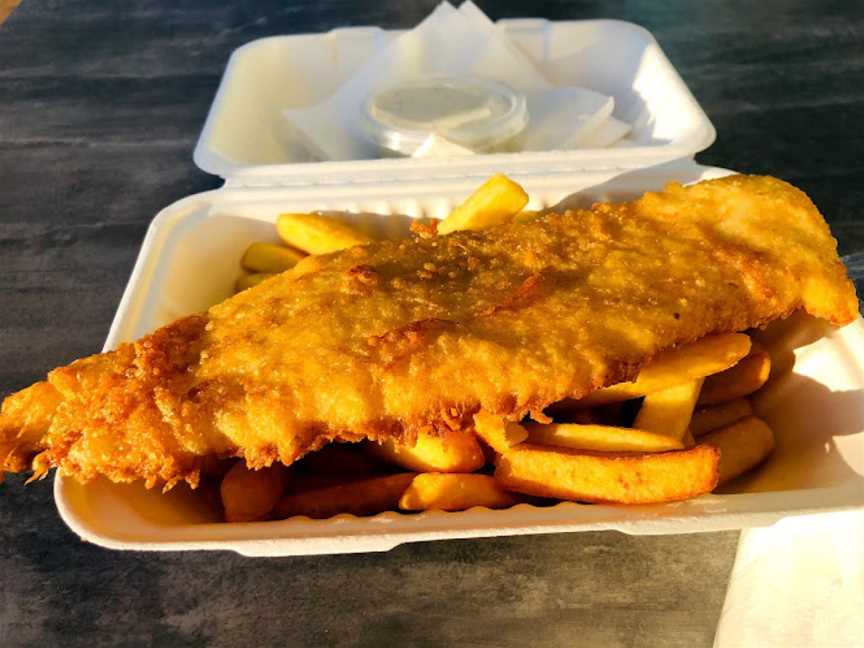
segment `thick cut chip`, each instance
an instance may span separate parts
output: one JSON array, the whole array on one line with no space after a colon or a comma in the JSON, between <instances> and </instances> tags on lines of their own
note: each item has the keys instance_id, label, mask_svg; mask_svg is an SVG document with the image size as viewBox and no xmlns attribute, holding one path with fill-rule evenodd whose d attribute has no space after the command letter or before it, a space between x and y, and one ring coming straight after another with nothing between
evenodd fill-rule
<instances>
[{"instance_id":1,"label":"thick cut chip","mask_svg":"<svg viewBox=\"0 0 864 648\"><path fill-rule=\"evenodd\" d=\"M641 504L685 500L711 491L717 483L720 452L711 445L698 445L691 449L662 453L619 455L586 453L570 450L554 450L530 444L522 444L499 458L494 476L505 489L531 495L578 501Z\"/></svg>"},{"instance_id":2,"label":"thick cut chip","mask_svg":"<svg viewBox=\"0 0 864 648\"><path fill-rule=\"evenodd\" d=\"M591 424L560 423L556 424L533 424L526 425L530 442L536 444L570 448L582 450L616 452L660 452L684 448L682 441L670 435L631 428Z\"/></svg>"},{"instance_id":3,"label":"thick cut chip","mask_svg":"<svg viewBox=\"0 0 864 648\"><path fill-rule=\"evenodd\" d=\"M474 435L470 432L449 431L438 435L427 433L418 433L415 445L404 444L391 439L384 440L381 444L370 443L367 447L374 455L400 466L420 472L472 472L485 465L485 457Z\"/></svg>"},{"instance_id":4,"label":"thick cut chip","mask_svg":"<svg viewBox=\"0 0 864 648\"><path fill-rule=\"evenodd\" d=\"M259 284L263 281L276 275L272 273L254 273L250 274L244 274L239 277L235 283L235 292L239 293L249 288L251 288Z\"/></svg>"},{"instance_id":5,"label":"thick cut chip","mask_svg":"<svg viewBox=\"0 0 864 648\"><path fill-rule=\"evenodd\" d=\"M508 222L523 209L530 199L522 187L505 176L498 174L489 179L460 205L455 208L444 221L439 224L437 230L438 234L443 235L459 230L480 230Z\"/></svg>"},{"instance_id":6,"label":"thick cut chip","mask_svg":"<svg viewBox=\"0 0 864 648\"><path fill-rule=\"evenodd\" d=\"M645 398L634 423L635 428L669 436L678 439L683 439L687 431L703 382L701 378L648 394Z\"/></svg>"},{"instance_id":7,"label":"thick cut chip","mask_svg":"<svg viewBox=\"0 0 864 648\"><path fill-rule=\"evenodd\" d=\"M400 499L399 507L404 510L427 510L436 509L450 511L457 511L479 506L490 508L505 508L517 503L517 498L502 488L496 480L489 476L480 474L432 473L424 473L416 476Z\"/></svg>"},{"instance_id":8,"label":"thick cut chip","mask_svg":"<svg viewBox=\"0 0 864 648\"><path fill-rule=\"evenodd\" d=\"M716 429L724 427L753 414L753 409L749 400L745 398L739 398L725 403L712 406L703 407L695 411L691 420L690 429L694 436L700 437Z\"/></svg>"},{"instance_id":9,"label":"thick cut chip","mask_svg":"<svg viewBox=\"0 0 864 648\"><path fill-rule=\"evenodd\" d=\"M277 230L283 241L290 245L314 255L326 254L368 243L372 240L364 234L332 218L317 214L301 213L286 213L280 215L277 220Z\"/></svg>"},{"instance_id":10,"label":"thick cut chip","mask_svg":"<svg viewBox=\"0 0 864 648\"><path fill-rule=\"evenodd\" d=\"M528 437L528 432L523 426L516 423L507 421L500 417L480 411L474 418L475 430L478 436L490 446L496 453L504 453L514 446L525 441Z\"/></svg>"},{"instance_id":11,"label":"thick cut chip","mask_svg":"<svg viewBox=\"0 0 864 648\"><path fill-rule=\"evenodd\" d=\"M284 469L280 464L258 470L250 470L242 461L235 464L223 478L220 488L225 520L229 522L246 522L264 519L272 510L282 496L285 482Z\"/></svg>"},{"instance_id":12,"label":"thick cut chip","mask_svg":"<svg viewBox=\"0 0 864 648\"><path fill-rule=\"evenodd\" d=\"M285 518L302 515L315 519L325 519L341 513L347 513L359 516L374 515L385 511L397 509L401 496L414 478L414 473L402 473L372 478L301 493L290 493L281 499L274 510L274 517Z\"/></svg>"},{"instance_id":13,"label":"thick cut chip","mask_svg":"<svg viewBox=\"0 0 864 648\"><path fill-rule=\"evenodd\" d=\"M262 242L254 242L247 248L241 260L242 267L251 272L264 273L278 273L289 269L307 255L299 251L285 246Z\"/></svg>"},{"instance_id":14,"label":"thick cut chip","mask_svg":"<svg viewBox=\"0 0 864 648\"><path fill-rule=\"evenodd\" d=\"M760 389L767 381L771 372L771 365L770 356L762 350L751 353L734 366L718 374L708 377L705 381L699 400L700 405L709 405L722 403L746 396Z\"/></svg>"},{"instance_id":15,"label":"thick cut chip","mask_svg":"<svg viewBox=\"0 0 864 648\"><path fill-rule=\"evenodd\" d=\"M832 330L831 325L824 320L815 318L803 311L798 311L788 317L776 320L765 327L751 333L754 340L754 350L758 348L768 353L771 360L771 375L769 380L789 372L793 368L795 361L795 350L830 334Z\"/></svg>"},{"instance_id":16,"label":"thick cut chip","mask_svg":"<svg viewBox=\"0 0 864 648\"><path fill-rule=\"evenodd\" d=\"M721 454L719 484L724 484L756 466L766 459L774 447L774 434L770 427L763 421L756 417L750 416L728 426L712 432L700 438L700 443L711 445L719 449Z\"/></svg>"},{"instance_id":17,"label":"thick cut chip","mask_svg":"<svg viewBox=\"0 0 864 648\"><path fill-rule=\"evenodd\" d=\"M750 338L742 334L725 334L704 338L694 343L661 353L643 368L635 381L617 384L595 392L580 400L582 406L591 406L636 398L723 371L727 369L746 356L750 349Z\"/></svg>"}]
</instances>

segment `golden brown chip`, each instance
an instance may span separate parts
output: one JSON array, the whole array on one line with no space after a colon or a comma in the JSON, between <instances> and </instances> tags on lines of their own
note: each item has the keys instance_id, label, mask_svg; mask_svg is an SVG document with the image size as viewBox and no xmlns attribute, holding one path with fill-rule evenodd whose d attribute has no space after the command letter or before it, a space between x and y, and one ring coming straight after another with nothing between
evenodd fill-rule
<instances>
[{"instance_id":1,"label":"golden brown chip","mask_svg":"<svg viewBox=\"0 0 864 648\"><path fill-rule=\"evenodd\" d=\"M435 473L425 473L416 476L399 500L399 507L404 510L427 510L436 509L450 511L457 511L479 506L490 508L504 508L514 505L518 500L514 495L506 491L490 476L479 474Z\"/></svg>"},{"instance_id":2,"label":"golden brown chip","mask_svg":"<svg viewBox=\"0 0 864 648\"><path fill-rule=\"evenodd\" d=\"M750 401L745 398L741 398L712 406L703 407L695 411L689 427L694 436L699 437L712 431L728 425L753 414L753 409Z\"/></svg>"},{"instance_id":3,"label":"golden brown chip","mask_svg":"<svg viewBox=\"0 0 864 648\"><path fill-rule=\"evenodd\" d=\"M312 213L284 213L277 218L277 230L283 241L287 244L314 255L327 254L370 242L372 239L362 232L331 217Z\"/></svg>"},{"instance_id":4,"label":"golden brown chip","mask_svg":"<svg viewBox=\"0 0 864 648\"><path fill-rule=\"evenodd\" d=\"M385 511L397 509L401 496L414 478L414 473L402 473L372 478L301 493L290 493L281 499L275 508L274 517L285 518L302 515L315 519L325 519L341 513L347 513L359 516L374 515Z\"/></svg>"},{"instance_id":5,"label":"golden brown chip","mask_svg":"<svg viewBox=\"0 0 864 648\"><path fill-rule=\"evenodd\" d=\"M607 452L659 452L682 449L683 445L680 439L665 434L626 427L618 427L593 424L573 424L569 423L535 424L526 425L529 436L529 441L534 444L570 448L580 450Z\"/></svg>"},{"instance_id":6,"label":"golden brown chip","mask_svg":"<svg viewBox=\"0 0 864 648\"><path fill-rule=\"evenodd\" d=\"M306 254L295 249L280 245L263 242L253 242L246 250L241 259L241 264L244 269L254 273L280 273L296 265Z\"/></svg>"},{"instance_id":7,"label":"golden brown chip","mask_svg":"<svg viewBox=\"0 0 864 648\"><path fill-rule=\"evenodd\" d=\"M711 445L719 449L721 454L719 484L725 483L751 469L766 459L774 447L774 434L770 427L763 421L756 417L750 416L728 426L712 432L699 439L701 443Z\"/></svg>"},{"instance_id":8,"label":"golden brown chip","mask_svg":"<svg viewBox=\"0 0 864 648\"><path fill-rule=\"evenodd\" d=\"M235 281L235 292L238 293L255 286L259 284L263 281L276 275L272 273L252 273L250 274L243 274Z\"/></svg>"},{"instance_id":9,"label":"golden brown chip","mask_svg":"<svg viewBox=\"0 0 864 648\"><path fill-rule=\"evenodd\" d=\"M454 209L438 226L437 231L439 235L445 235L458 230L480 230L508 222L525 207L530 199L522 187L505 176L497 173L482 185L461 204Z\"/></svg>"},{"instance_id":10,"label":"golden brown chip","mask_svg":"<svg viewBox=\"0 0 864 648\"><path fill-rule=\"evenodd\" d=\"M273 509L284 491L284 466L277 465L257 470L251 470L240 460L227 472L221 482L220 491L226 522L246 522L264 519Z\"/></svg>"},{"instance_id":11,"label":"golden brown chip","mask_svg":"<svg viewBox=\"0 0 864 648\"><path fill-rule=\"evenodd\" d=\"M554 450L530 444L522 444L499 458L495 476L505 489L536 496L578 501L642 504L684 500L709 492L716 486L719 472L720 451L710 445L699 445L687 450L644 454L600 454L566 450Z\"/></svg>"},{"instance_id":12,"label":"golden brown chip","mask_svg":"<svg viewBox=\"0 0 864 648\"><path fill-rule=\"evenodd\" d=\"M672 437L676 439L683 439L689 425L696 402L700 394L703 378L691 381L648 394L645 398L632 427Z\"/></svg>"},{"instance_id":13,"label":"golden brown chip","mask_svg":"<svg viewBox=\"0 0 864 648\"><path fill-rule=\"evenodd\" d=\"M751 343L747 335L731 333L707 337L685 346L661 353L643 368L635 381L613 385L595 392L577 402L584 406L595 405L632 399L723 371L734 365L749 352Z\"/></svg>"},{"instance_id":14,"label":"golden brown chip","mask_svg":"<svg viewBox=\"0 0 864 648\"><path fill-rule=\"evenodd\" d=\"M480 412L474 416L475 430L478 436L483 440L497 453L504 453L514 446L525 441L529 437L526 429L517 423L506 421L502 417L482 412Z\"/></svg>"},{"instance_id":15,"label":"golden brown chip","mask_svg":"<svg viewBox=\"0 0 864 648\"><path fill-rule=\"evenodd\" d=\"M750 354L732 367L720 373L710 376L705 380L699 400L699 405L709 405L722 403L746 396L760 389L769 378L771 370L770 356L765 352L760 350Z\"/></svg>"},{"instance_id":16,"label":"golden brown chip","mask_svg":"<svg viewBox=\"0 0 864 648\"><path fill-rule=\"evenodd\" d=\"M472 472L482 467L485 463L485 457L473 432L457 431L450 431L439 435L428 433L419 433L414 446L387 439L380 444L370 443L366 446L373 455L389 462L417 472Z\"/></svg>"}]
</instances>

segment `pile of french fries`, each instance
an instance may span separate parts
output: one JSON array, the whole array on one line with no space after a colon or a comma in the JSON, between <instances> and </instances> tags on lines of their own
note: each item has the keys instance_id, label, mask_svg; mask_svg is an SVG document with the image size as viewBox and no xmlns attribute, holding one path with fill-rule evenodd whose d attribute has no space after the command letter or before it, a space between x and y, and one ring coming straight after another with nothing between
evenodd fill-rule
<instances>
[{"instance_id":1,"label":"pile of french fries","mask_svg":"<svg viewBox=\"0 0 864 648\"><path fill-rule=\"evenodd\" d=\"M289 468L279 465L251 471L242 460L216 471L226 521L236 522L304 516L319 519L341 514L372 515L386 511L463 510L475 507L506 508L521 502L541 503L559 500L637 504L683 500L712 491L763 462L774 446L774 434L765 422L756 417L749 397L764 386L771 372L771 354L742 333L712 336L661 354L642 369L636 380L607 387L581 399L558 402L546 410L552 422L513 422L481 411L474 418L474 429L437 436L420 434L413 446L390 440L381 443L333 444L305 457ZM371 241L368 236L327 216L312 213L279 215L276 229L284 244L252 243L241 258L244 273L237 281L238 292L296 266L305 256L325 254ZM541 213L525 209L529 198L519 185L502 175L495 175L436 226L438 236L461 230L478 230L515 220L525 222Z\"/></svg>"}]
</instances>

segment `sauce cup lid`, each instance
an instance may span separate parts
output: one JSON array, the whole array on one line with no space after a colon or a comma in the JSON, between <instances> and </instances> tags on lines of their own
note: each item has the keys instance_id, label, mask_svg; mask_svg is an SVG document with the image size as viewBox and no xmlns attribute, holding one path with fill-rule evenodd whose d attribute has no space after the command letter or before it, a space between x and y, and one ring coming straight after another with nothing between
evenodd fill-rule
<instances>
[{"instance_id":1,"label":"sauce cup lid","mask_svg":"<svg viewBox=\"0 0 864 648\"><path fill-rule=\"evenodd\" d=\"M525 128L528 118L525 96L504 83L476 77L428 77L388 86L369 95L365 103L360 123L361 130L367 139L395 153L410 156L433 134L477 152L487 151L517 135Z\"/></svg>"}]
</instances>

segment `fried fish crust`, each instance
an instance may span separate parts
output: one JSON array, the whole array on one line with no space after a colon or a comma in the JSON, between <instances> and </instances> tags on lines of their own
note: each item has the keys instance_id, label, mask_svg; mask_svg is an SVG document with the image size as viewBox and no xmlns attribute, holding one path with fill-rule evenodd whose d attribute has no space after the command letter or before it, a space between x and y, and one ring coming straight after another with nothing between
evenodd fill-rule
<instances>
[{"instance_id":1,"label":"fried fish crust","mask_svg":"<svg viewBox=\"0 0 864 648\"><path fill-rule=\"evenodd\" d=\"M207 310L165 326L140 340L52 371L47 379L5 399L0 417L0 460L7 471L33 468L38 476L53 467L84 481L101 474L120 483L139 479L168 488L181 479L196 484L203 456L243 456L252 468L293 461L331 441L397 438L409 441L420 431L468 430L478 410L517 420L565 397L578 398L604 386L629 380L658 352L710 335L756 328L800 309L842 326L857 317L858 302L825 220L802 191L771 177L733 176L684 187L675 183L628 203L608 203L481 231L374 243L302 261L298 266Z\"/></svg>"}]
</instances>

